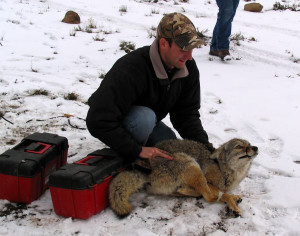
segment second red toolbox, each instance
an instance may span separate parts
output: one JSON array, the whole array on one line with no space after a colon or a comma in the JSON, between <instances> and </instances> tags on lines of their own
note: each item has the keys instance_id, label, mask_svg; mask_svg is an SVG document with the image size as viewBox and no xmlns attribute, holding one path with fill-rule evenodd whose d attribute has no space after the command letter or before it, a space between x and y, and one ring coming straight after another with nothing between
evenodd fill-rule
<instances>
[{"instance_id":1,"label":"second red toolbox","mask_svg":"<svg viewBox=\"0 0 300 236\"><path fill-rule=\"evenodd\" d=\"M24 203L30 203L43 194L48 187L49 175L57 169L66 164L68 149L68 142L67 138L59 136L55 134L47 133L33 133L22 140L19 144L0 155L0 199L6 199L13 202Z\"/></svg>"},{"instance_id":2,"label":"second red toolbox","mask_svg":"<svg viewBox=\"0 0 300 236\"><path fill-rule=\"evenodd\" d=\"M91 153L84 158L72 164L66 165L50 175L49 181L50 191L55 213L62 216L85 219L102 211L108 204L108 186L113 176L124 169L127 165L124 161L124 159L111 149L105 148Z\"/></svg>"}]
</instances>

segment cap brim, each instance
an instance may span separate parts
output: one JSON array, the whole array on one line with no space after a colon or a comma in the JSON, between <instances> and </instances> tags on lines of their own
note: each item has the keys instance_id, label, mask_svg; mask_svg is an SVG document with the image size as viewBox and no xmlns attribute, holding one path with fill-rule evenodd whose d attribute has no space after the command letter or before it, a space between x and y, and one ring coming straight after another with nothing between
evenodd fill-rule
<instances>
[{"instance_id":1,"label":"cap brim","mask_svg":"<svg viewBox=\"0 0 300 236\"><path fill-rule=\"evenodd\" d=\"M194 36L189 39L191 40L187 40L183 38L179 38L174 40L174 41L182 50L187 51L191 50L200 46L201 45L206 45L206 44L202 39L197 36Z\"/></svg>"}]
</instances>

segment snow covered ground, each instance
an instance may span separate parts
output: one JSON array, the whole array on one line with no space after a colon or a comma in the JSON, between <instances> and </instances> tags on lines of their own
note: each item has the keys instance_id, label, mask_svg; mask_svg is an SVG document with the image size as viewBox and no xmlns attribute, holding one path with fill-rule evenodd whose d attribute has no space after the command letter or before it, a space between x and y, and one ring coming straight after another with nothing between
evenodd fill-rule
<instances>
[{"instance_id":1,"label":"snow covered ground","mask_svg":"<svg viewBox=\"0 0 300 236\"><path fill-rule=\"evenodd\" d=\"M243 202L239 205L243 213L243 217L233 218L227 214L225 205L207 203L202 199L169 197L148 195L143 192L135 194L132 200L135 207L133 213L125 219L119 220L109 208L87 220L81 220L60 217L54 213L49 190L37 200L27 205L19 205L0 199L0 235L143 235L286 235L293 236L300 235L300 156L299 152L300 116L300 15L299 11L272 11L275 0L256 1L264 5L263 12L255 13L243 11L246 2L241 0L233 25L232 35L240 40L231 42L233 61L223 62L208 55L209 45L194 50L193 54L201 74L202 104L201 113L203 124L214 146L218 146L231 138L238 137L246 139L259 148L259 156L255 159L248 176L233 193L243 195ZM205 36L211 36L216 19L217 7L214 0L165 1L119 0L0 0L0 110L11 123L0 119L0 154L11 148L28 135L35 132L48 132L67 137L70 145L68 164L80 159L91 152L104 146L101 142L92 137L86 129L84 120L88 109L87 100L101 82L101 78L118 58L126 53L119 48L121 41L132 42L138 47L151 44L156 27L164 13L181 12L188 16ZM75 11L81 16L80 32L77 25L66 24L61 22L67 10ZM299 0L281 2L281 4L300 5ZM92 33L85 32L93 24Z\"/></svg>"}]
</instances>

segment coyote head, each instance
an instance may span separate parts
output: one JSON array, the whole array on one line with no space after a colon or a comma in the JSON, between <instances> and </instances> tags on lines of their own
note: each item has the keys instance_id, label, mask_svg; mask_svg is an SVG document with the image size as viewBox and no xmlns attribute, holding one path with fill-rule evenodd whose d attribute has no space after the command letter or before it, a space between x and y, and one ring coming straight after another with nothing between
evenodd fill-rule
<instances>
[{"instance_id":1,"label":"coyote head","mask_svg":"<svg viewBox=\"0 0 300 236\"><path fill-rule=\"evenodd\" d=\"M248 141L241 139L234 138L227 142L217 149L215 151L211 156L212 159L216 159L219 163L220 167L226 165L227 168L234 170L239 170L247 167L251 164L253 159L257 156L258 152L258 148L256 146L252 146Z\"/></svg>"}]
</instances>

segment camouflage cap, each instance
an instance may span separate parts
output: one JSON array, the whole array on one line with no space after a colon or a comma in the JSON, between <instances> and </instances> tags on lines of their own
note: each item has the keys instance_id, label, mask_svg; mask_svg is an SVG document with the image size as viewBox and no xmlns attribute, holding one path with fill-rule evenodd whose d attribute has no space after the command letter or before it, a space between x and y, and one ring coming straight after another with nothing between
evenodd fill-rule
<instances>
[{"instance_id":1,"label":"camouflage cap","mask_svg":"<svg viewBox=\"0 0 300 236\"><path fill-rule=\"evenodd\" d=\"M157 34L158 38L165 38L172 39L182 50L187 51L188 51L200 45L205 45L205 43L198 35L196 31L195 27L189 18L188 18L184 15L180 13L171 13L164 16L161 20L158 26L157 30Z\"/></svg>"}]
</instances>

